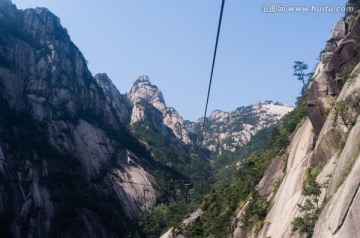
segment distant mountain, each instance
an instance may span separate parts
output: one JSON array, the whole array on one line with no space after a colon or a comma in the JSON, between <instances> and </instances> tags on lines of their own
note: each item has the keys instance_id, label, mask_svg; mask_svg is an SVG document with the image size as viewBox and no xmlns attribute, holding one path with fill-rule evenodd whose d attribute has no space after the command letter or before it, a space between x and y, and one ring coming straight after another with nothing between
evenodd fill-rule
<instances>
[{"instance_id":1,"label":"distant mountain","mask_svg":"<svg viewBox=\"0 0 360 238\"><path fill-rule=\"evenodd\" d=\"M251 138L261 129L272 126L276 123L285 115L293 110L293 107L276 102L266 101L245 107L240 107L231 112L226 112L219 110L213 111L206 121L205 126L203 142L203 145L213 152L234 151L238 149L250 141ZM190 137L194 140L196 140L200 137L203 120L201 119L195 122L186 121L185 124L187 129L190 133Z\"/></svg>"}]
</instances>

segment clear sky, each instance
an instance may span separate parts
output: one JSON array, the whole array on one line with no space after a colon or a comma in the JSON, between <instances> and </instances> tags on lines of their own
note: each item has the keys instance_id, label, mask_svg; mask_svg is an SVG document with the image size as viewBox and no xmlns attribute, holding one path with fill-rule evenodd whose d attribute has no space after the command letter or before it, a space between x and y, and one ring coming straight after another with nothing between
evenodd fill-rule
<instances>
[{"instance_id":1,"label":"clear sky","mask_svg":"<svg viewBox=\"0 0 360 238\"><path fill-rule=\"evenodd\" d=\"M127 92L132 82L140 75L145 74L150 77L150 81L162 90L167 105L173 107L186 119L194 120L202 116L204 109L221 0L57 0L12 0L20 9L39 6L48 8L60 18L63 26L67 28L72 40L80 49L89 63L91 73L107 73L122 94ZM283 13L263 13L262 6L270 4L286 4L286 6L344 6L346 1L334 0L226 0L223 21L208 112L218 109L228 111L260 101L272 100L293 105L302 85L292 74L293 61L300 60L308 64L311 69L315 66L320 52L323 48L334 25L345 13L339 12L294 13L287 10Z\"/></svg>"}]
</instances>

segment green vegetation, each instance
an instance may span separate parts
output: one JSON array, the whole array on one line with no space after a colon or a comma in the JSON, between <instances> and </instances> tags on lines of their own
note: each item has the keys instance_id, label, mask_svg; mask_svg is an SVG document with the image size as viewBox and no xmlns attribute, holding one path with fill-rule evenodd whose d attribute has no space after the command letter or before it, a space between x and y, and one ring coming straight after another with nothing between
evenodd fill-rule
<instances>
[{"instance_id":1,"label":"green vegetation","mask_svg":"<svg viewBox=\"0 0 360 238\"><path fill-rule=\"evenodd\" d=\"M131 127L131 131L134 136L144 142L149 146L152 160L154 160L153 163L159 165L156 167L151 165L150 172L154 175L159 186L158 202L167 202L172 199L176 185L176 181L193 179L193 180L197 181L197 186L202 187L206 186L205 182L210 175L211 169L209 162L205 157L208 155L206 151L198 147L194 146L192 147L180 144L177 140L171 140L176 137L168 127L161 128L157 128L156 125L162 125L162 115L158 110L148 103L142 100L141 105L144 109L145 119L136 123Z\"/></svg>"},{"instance_id":2,"label":"green vegetation","mask_svg":"<svg viewBox=\"0 0 360 238\"><path fill-rule=\"evenodd\" d=\"M347 177L350 173L356 161L356 158L358 157L354 157L350 162L346 168L346 169L342 175L339 179L336 185L336 190L343 184Z\"/></svg>"},{"instance_id":3,"label":"green vegetation","mask_svg":"<svg viewBox=\"0 0 360 238\"><path fill-rule=\"evenodd\" d=\"M230 152L226 151L219 155L212 155L211 159L212 165L212 174L211 178L212 178L211 182L215 187L222 186L225 184L230 184L230 183L235 175L239 164L254 153L262 150L267 144L269 142L273 127L269 127L259 131L250 141L250 142L238 150L234 152Z\"/></svg>"},{"instance_id":4,"label":"green vegetation","mask_svg":"<svg viewBox=\"0 0 360 238\"><path fill-rule=\"evenodd\" d=\"M308 69L308 65L301 61L294 61L294 65L293 67L294 71L293 75L297 77L297 80L301 81L303 84L304 89L306 84L305 79L307 78L311 78L312 74L313 73L305 73L305 69L306 70Z\"/></svg>"},{"instance_id":5,"label":"green vegetation","mask_svg":"<svg viewBox=\"0 0 360 238\"><path fill-rule=\"evenodd\" d=\"M320 213L318 208L317 210L315 206L314 206L310 199L307 199L304 205L302 205L298 204L300 210L302 214L302 216L296 217L292 222L292 232L298 231L303 234L307 234L307 237L311 238L314 230L314 227Z\"/></svg>"},{"instance_id":6,"label":"green vegetation","mask_svg":"<svg viewBox=\"0 0 360 238\"><path fill-rule=\"evenodd\" d=\"M346 179L347 177L350 173L356 161L357 156L354 156L351 160L349 164L347 165L346 169L339 180L338 181L336 185L336 190L341 186ZM344 146L348 136L350 132L350 130L348 130L348 132L344 134L340 141L339 142L339 149L341 152ZM359 154L360 152L360 145L359 143L357 150L357 154Z\"/></svg>"},{"instance_id":7,"label":"green vegetation","mask_svg":"<svg viewBox=\"0 0 360 238\"><path fill-rule=\"evenodd\" d=\"M336 102L334 108L335 113L335 117L334 124L338 121L349 128L351 128L356 123L357 119L360 114L360 96L358 93L354 93L348 96L343 100Z\"/></svg>"},{"instance_id":8,"label":"green vegetation","mask_svg":"<svg viewBox=\"0 0 360 238\"><path fill-rule=\"evenodd\" d=\"M177 224L183 218L188 215L199 206L203 209L204 213L201 220L191 225L185 231L191 237L223 237L230 233L230 220L235 214L236 209L248 201L248 205L241 221L244 227L255 227L256 231L260 230L269 208L266 198L261 197L256 190L255 187L263 176L274 158L278 155L284 154L286 148L289 144L292 134L303 120L306 115L306 96L298 97L297 108L286 116L279 125L261 131L254 137L252 141L235 153L226 152L221 155L211 155L212 167L204 166L204 160L201 159L199 151L195 151L175 144L170 141L166 141L157 136L156 130L148 120L153 113L151 106L144 104L145 110L145 121L135 124L132 129L135 136L146 142L153 148L151 152L159 163L171 163L171 167L177 171L185 178L191 177L191 168L188 161L192 161L193 170L208 174L203 177L197 173L195 184L197 195L190 204L190 206L184 206L184 200L180 198L176 199L168 194L163 198L164 203L159 205L151 212L145 213L139 224L142 231L142 237L157 237L168 228ZM197 158L189 157L189 154L197 154ZM168 189L172 186L166 186L167 191L175 191ZM162 182L168 185L170 180ZM235 165L240 160L240 165ZM149 117L146 118L147 110Z\"/></svg>"},{"instance_id":9,"label":"green vegetation","mask_svg":"<svg viewBox=\"0 0 360 238\"><path fill-rule=\"evenodd\" d=\"M353 7L354 7L354 12L360 9L360 1L358 0L349 0L348 2L348 6Z\"/></svg>"},{"instance_id":10,"label":"green vegetation","mask_svg":"<svg viewBox=\"0 0 360 238\"><path fill-rule=\"evenodd\" d=\"M204 232L204 230L201 224L202 223L196 222L192 224L187 228L187 231L188 237L195 238L200 238L204 237L202 235ZM208 237L210 238L215 237L210 235Z\"/></svg>"},{"instance_id":11,"label":"green vegetation","mask_svg":"<svg viewBox=\"0 0 360 238\"><path fill-rule=\"evenodd\" d=\"M344 67L340 72L336 74L336 78L335 78L336 80L342 82L340 83L345 84L348 80L350 77L352 70L353 72L354 66L349 65L349 66Z\"/></svg>"},{"instance_id":12,"label":"green vegetation","mask_svg":"<svg viewBox=\"0 0 360 238\"><path fill-rule=\"evenodd\" d=\"M323 166L324 165L319 165L316 169L308 170L306 178L303 183L302 195L306 196L305 204L297 204L301 215L295 218L292 222L292 232L298 231L303 234L306 234L308 238L312 237L312 236L316 222L317 221L321 211L319 207L319 200L321 193L321 187L316 181L316 176Z\"/></svg>"},{"instance_id":13,"label":"green vegetation","mask_svg":"<svg viewBox=\"0 0 360 238\"><path fill-rule=\"evenodd\" d=\"M156 207L153 211L149 212L145 212L141 218L139 225L141 229L143 237L154 238L158 238L160 234L165 232L169 226L174 226L178 225L185 215L183 211L184 207L181 203L177 203L173 202L168 205L161 204Z\"/></svg>"},{"instance_id":14,"label":"green vegetation","mask_svg":"<svg viewBox=\"0 0 360 238\"><path fill-rule=\"evenodd\" d=\"M326 102L324 106L324 110L322 116L323 118L327 118L327 117L330 113L332 109L335 105L336 101L336 97L329 95L327 95L325 99Z\"/></svg>"},{"instance_id":15,"label":"green vegetation","mask_svg":"<svg viewBox=\"0 0 360 238\"><path fill-rule=\"evenodd\" d=\"M149 166L150 173L155 177L158 187L157 202L158 206L152 212L146 212L141 218L138 225L141 237L158 237L168 228L176 225L192 211L196 209L204 195L210 192L209 178L211 173L211 168L208 158L208 152L203 149L196 146L189 146L179 143L172 131L166 127L161 127L162 123L162 115L159 111L146 101L140 101L138 105L144 108L144 120L133 124L130 129L134 137L138 138L147 145L151 156L152 165ZM184 193L186 190L181 184L181 180L193 180L191 187L195 189L196 193L185 198ZM181 189L182 195L177 197L175 193L177 189Z\"/></svg>"},{"instance_id":16,"label":"green vegetation","mask_svg":"<svg viewBox=\"0 0 360 238\"><path fill-rule=\"evenodd\" d=\"M360 115L360 96L356 93L354 93L348 96L343 100L336 102L334 106L334 124L338 121L342 124L346 126L347 128L346 132L342 134L341 138L338 143L338 149L340 153L341 153L344 147L350 132L353 126L356 124L358 116Z\"/></svg>"},{"instance_id":17,"label":"green vegetation","mask_svg":"<svg viewBox=\"0 0 360 238\"><path fill-rule=\"evenodd\" d=\"M343 134L342 134L341 138L338 143L338 146L339 156L340 154L343 150L347 140L348 136L350 132L350 130L347 131Z\"/></svg>"},{"instance_id":18,"label":"green vegetation","mask_svg":"<svg viewBox=\"0 0 360 238\"><path fill-rule=\"evenodd\" d=\"M220 196L228 198L224 200L232 201L229 205L236 204L246 208L241 218L242 229L246 232L253 231L258 232L263 225L269 206L264 198L261 197L253 187L258 183L257 178L263 177L259 175L264 173L274 155L282 154L284 152L280 148L285 148L288 144L291 133L295 130L306 114L305 96L304 95L298 99L298 106L296 110L286 118L279 126L274 128L272 134L269 144L261 153L256 153L245 160L242 164L237 175L233 180L231 188L237 196L236 199L226 197L232 193L224 189ZM307 171L306 179L304 180L302 194L307 198L303 204L298 204L300 215L293 220L292 225L292 232L298 231L311 237L313 233L315 224L320 213L319 200L321 192L321 187L316 181L316 177L323 168L326 163L320 163L319 165ZM359 96L355 93L343 100L338 102L333 102L335 110L335 117L345 125L351 128L356 122L357 118L360 114ZM304 82L305 73L303 71L308 68L301 62L296 62L297 66L294 66L295 71L294 75L297 76L299 80ZM344 82L350 78L351 68L346 68L336 77ZM254 175L251 179L247 180L247 171ZM276 190L280 182L275 180L273 185ZM206 206L204 211L208 212L210 206ZM222 230L217 233L213 232L212 234L220 234L225 231ZM256 163L256 169L250 167ZM218 202L213 195L213 202ZM236 181L236 178L241 178L241 180ZM286 165L282 168L286 171ZM229 210L233 207L227 206ZM208 224L203 223L203 227ZM222 227L227 227L224 223ZM264 165L265 169L260 166ZM268 153L272 154L270 157Z\"/></svg>"},{"instance_id":19,"label":"green vegetation","mask_svg":"<svg viewBox=\"0 0 360 238\"><path fill-rule=\"evenodd\" d=\"M246 210L245 211L241 218L242 227L245 231L249 232L251 227L255 228L254 229L257 234L261 229L263 225L269 209L269 202L268 202L266 197L262 197L256 192L258 191L254 191L250 196L249 200L248 198L249 203Z\"/></svg>"}]
</instances>

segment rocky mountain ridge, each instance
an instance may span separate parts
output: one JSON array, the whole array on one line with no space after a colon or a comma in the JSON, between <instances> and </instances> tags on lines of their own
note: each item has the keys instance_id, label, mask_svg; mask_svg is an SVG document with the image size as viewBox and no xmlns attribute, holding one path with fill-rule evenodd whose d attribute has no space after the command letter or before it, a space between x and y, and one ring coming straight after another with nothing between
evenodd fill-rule
<instances>
[{"instance_id":1,"label":"rocky mountain ridge","mask_svg":"<svg viewBox=\"0 0 360 238\"><path fill-rule=\"evenodd\" d=\"M209 150L218 153L225 151L234 151L244 145L260 130L271 126L275 124L285 115L293 110L293 107L276 102L269 101L266 101L245 107L240 107L231 112L226 112L219 110L214 110L207 119L203 143ZM130 90L127 96L133 105L130 124L144 120L145 116L144 112L145 108L142 102L148 103L161 112L163 118L157 119L164 123L155 123L158 131L161 131L164 136L167 134L165 126L170 129L177 138L186 145L197 143L199 137L202 124L202 119L193 122L183 119L175 109L171 107L167 107L162 93L155 85L151 84L148 76L144 75L138 77L136 81L131 85Z\"/></svg>"},{"instance_id":2,"label":"rocky mountain ridge","mask_svg":"<svg viewBox=\"0 0 360 238\"><path fill-rule=\"evenodd\" d=\"M144 120L145 114L144 112L145 108L142 102L146 102L158 110L162 114L162 118L158 119L163 123L153 123L162 134L165 135L167 134L167 130L164 126L168 127L179 140L183 143L187 145L191 143L188 133L185 127L183 119L175 109L171 107L167 107L162 93L156 86L151 84L147 75L143 75L138 77L136 81L132 84L129 92L127 96L133 105L133 109L131 115L131 120L130 124L132 125L137 122Z\"/></svg>"},{"instance_id":3,"label":"rocky mountain ridge","mask_svg":"<svg viewBox=\"0 0 360 238\"><path fill-rule=\"evenodd\" d=\"M225 151L234 151L240 148L244 145L260 130L271 126L275 124L285 115L293 110L293 107L276 102L268 101L264 101L245 107L240 107L231 112L225 112L220 110L216 110L207 118L203 141L203 145L207 147L211 151L219 153ZM200 133L203 121L200 119L195 122L186 121L185 125L193 138L196 138Z\"/></svg>"}]
</instances>

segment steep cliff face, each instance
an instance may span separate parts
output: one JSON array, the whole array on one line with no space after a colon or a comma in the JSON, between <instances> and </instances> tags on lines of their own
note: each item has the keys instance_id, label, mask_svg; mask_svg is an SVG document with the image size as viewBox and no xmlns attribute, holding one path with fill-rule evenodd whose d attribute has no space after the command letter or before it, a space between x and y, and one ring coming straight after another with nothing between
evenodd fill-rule
<instances>
[{"instance_id":1,"label":"steep cliff face","mask_svg":"<svg viewBox=\"0 0 360 238\"><path fill-rule=\"evenodd\" d=\"M313 234L313 237L359 237L356 229L360 202L358 191L360 182L358 174L358 164L360 149L359 145L360 85L360 60L358 56L359 48L358 44L360 21L357 13L339 21L334 28L316 69L309 87L308 100L308 119L300 126L292 137L292 141L285 154L276 158L257 188L260 195L266 198L270 203L270 209L263 221L261 229L253 227L250 232L239 223L233 231L232 237L293 237L305 237ZM238 220L243 217L247 205L245 204L239 209ZM279 166L280 161L287 166L285 171L283 166ZM310 182L313 190L309 192ZM319 193L315 191L319 187ZM275 181L278 186L274 187Z\"/></svg>"},{"instance_id":2,"label":"steep cliff face","mask_svg":"<svg viewBox=\"0 0 360 238\"><path fill-rule=\"evenodd\" d=\"M219 110L215 110L207 119L204 134L203 145L207 147L211 151L220 153L223 151L235 151L250 141L251 138L261 129L272 126L288 113L293 110L293 107L270 101L264 101L251 106L237 108L235 111L230 112L226 112ZM200 134L200 130L202 125L202 120L200 119L196 122L186 121L186 126L191 135L196 138L196 136Z\"/></svg>"},{"instance_id":3,"label":"steep cliff face","mask_svg":"<svg viewBox=\"0 0 360 238\"><path fill-rule=\"evenodd\" d=\"M86 61L81 53L71 41L66 31L60 24L60 20L46 9L39 8L19 11L9 3L3 1L1 25L1 61L3 66L1 70L2 76L2 96L8 101L10 106L16 110L30 109L33 116L37 121L41 121L55 119L74 118L91 111L96 116L102 119L105 124L119 129L119 120L111 112L110 107L104 99L104 94L86 67Z\"/></svg>"},{"instance_id":4,"label":"steep cliff face","mask_svg":"<svg viewBox=\"0 0 360 238\"><path fill-rule=\"evenodd\" d=\"M352 33L347 35L349 23L342 19L337 22L337 23L331 33L324 50L321 55L321 59L317 68L314 73L313 79L309 86L308 109L309 113L309 117L313 125L316 132L319 134L325 120L325 112L329 106L329 98L338 96L341 90L343 83L341 79L342 75L338 75L342 70L346 70L354 67L356 63L357 49L358 47L356 42L357 40L356 36Z\"/></svg>"},{"instance_id":5,"label":"steep cliff face","mask_svg":"<svg viewBox=\"0 0 360 238\"><path fill-rule=\"evenodd\" d=\"M346 105L343 112L337 106L332 112L331 117L326 120L335 123L335 128L337 127L339 131L342 129L341 137L337 147L331 149L337 151L334 155L335 159L333 169L330 171L324 196L327 202L316 224L315 229L314 236L321 237L357 237L356 222L358 214L358 208L360 201L358 194L358 190L360 181L358 177L358 162L360 151L359 136L360 122L359 124L360 106L360 78L358 72L353 71L353 78L346 83L337 100L337 105L342 105L345 101ZM326 126L330 124L325 122L323 130L326 130ZM327 166L332 161L327 159ZM354 70L356 70L360 65L358 64ZM347 119L351 120L347 123ZM334 124L330 125L334 128Z\"/></svg>"},{"instance_id":6,"label":"steep cliff face","mask_svg":"<svg viewBox=\"0 0 360 238\"><path fill-rule=\"evenodd\" d=\"M297 205L304 199L301 192L304 179L304 171L308 164L313 146L314 135L312 131L312 126L310 121L306 121L298 130L293 139L289 148L286 169L282 182L279 187L279 188L274 197L272 207L266 218L266 222L262 230L259 234L259 237L285 237L291 235L291 223L294 217L296 217L299 213Z\"/></svg>"},{"instance_id":7,"label":"steep cliff face","mask_svg":"<svg viewBox=\"0 0 360 238\"><path fill-rule=\"evenodd\" d=\"M107 102L110 106L110 109L112 109L112 111L123 125L127 125L129 123L130 117L131 106L126 97L126 96L121 94L112 82L110 78L104 73L100 74L98 74L94 76L95 79L97 83L101 88L106 97Z\"/></svg>"},{"instance_id":8,"label":"steep cliff face","mask_svg":"<svg viewBox=\"0 0 360 238\"><path fill-rule=\"evenodd\" d=\"M146 153L138 154L142 147L125 129L130 117L128 100L118 92L108 77L103 74L93 77L87 68L86 61L81 53L73 43L57 17L47 10L42 8L19 10L8 0L0 0L0 90L1 94L0 123L0 224L3 236L10 237L121 237L130 229L132 219L139 216L140 212L150 209L155 205L156 193L153 185L155 180L144 168Z\"/></svg>"},{"instance_id":9,"label":"steep cliff face","mask_svg":"<svg viewBox=\"0 0 360 238\"><path fill-rule=\"evenodd\" d=\"M346 146L338 159L338 162L334 170L331 178L329 182L329 189L326 193L331 194L329 202L327 203L316 224L314 233L314 237L357 237L358 235L357 223L358 225L360 200L359 193L360 182L359 173L359 140L353 140L356 132L359 136L359 121L356 127L351 131L352 135L346 142ZM353 151L357 151L355 153L350 153ZM352 154L348 157L347 155Z\"/></svg>"}]
</instances>

